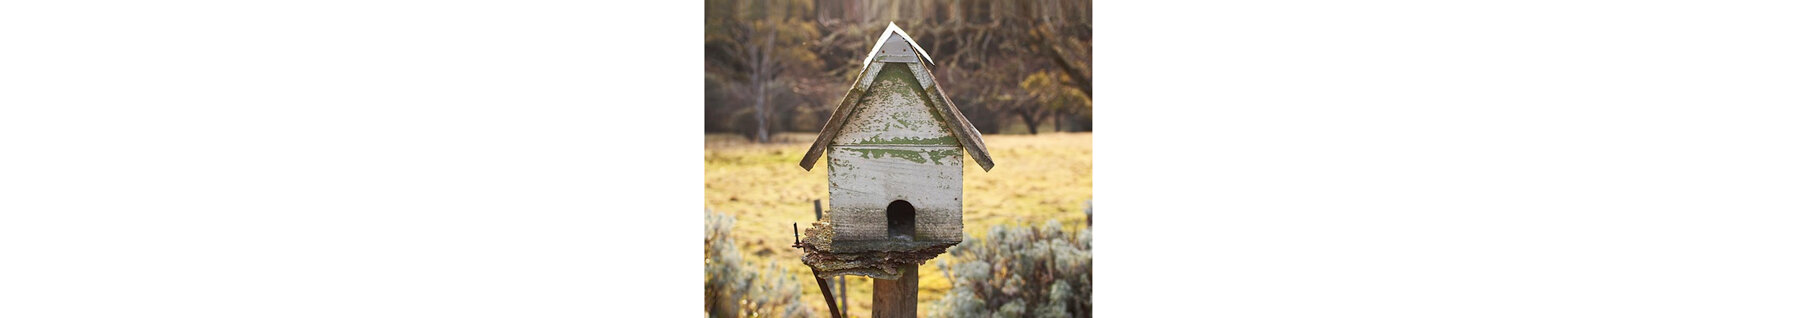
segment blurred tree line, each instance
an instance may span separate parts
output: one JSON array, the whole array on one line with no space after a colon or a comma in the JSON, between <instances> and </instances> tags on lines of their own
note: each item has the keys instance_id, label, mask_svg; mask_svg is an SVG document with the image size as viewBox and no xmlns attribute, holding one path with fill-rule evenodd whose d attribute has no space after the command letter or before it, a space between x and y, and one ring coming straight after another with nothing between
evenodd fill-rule
<instances>
[{"instance_id":1,"label":"blurred tree line","mask_svg":"<svg viewBox=\"0 0 1800 318\"><path fill-rule=\"evenodd\" d=\"M863 66L862 61L890 21L904 29L935 60L934 72L948 96L978 130L995 134L1014 124L1035 135L1043 125L1055 131L1092 131L1092 76L1091 69L1092 21L1090 0L908 0L879 1L857 0L707 0L705 16L705 128L707 132L734 132L765 143L773 131L818 132Z\"/></svg>"}]
</instances>

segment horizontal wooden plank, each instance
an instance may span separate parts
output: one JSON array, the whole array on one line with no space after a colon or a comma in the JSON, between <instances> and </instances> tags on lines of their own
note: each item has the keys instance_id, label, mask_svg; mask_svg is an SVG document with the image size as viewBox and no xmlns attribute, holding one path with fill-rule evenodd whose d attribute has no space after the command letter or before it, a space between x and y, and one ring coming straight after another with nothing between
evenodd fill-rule
<instances>
[{"instance_id":1,"label":"horizontal wooden plank","mask_svg":"<svg viewBox=\"0 0 1800 318\"><path fill-rule=\"evenodd\" d=\"M961 240L962 204L962 149L955 147L885 145L881 146L832 146L828 152L828 165L831 217L838 240L865 240L886 238L886 208L895 200L905 200L915 208L918 219L916 226L919 240Z\"/></svg>"}]
</instances>

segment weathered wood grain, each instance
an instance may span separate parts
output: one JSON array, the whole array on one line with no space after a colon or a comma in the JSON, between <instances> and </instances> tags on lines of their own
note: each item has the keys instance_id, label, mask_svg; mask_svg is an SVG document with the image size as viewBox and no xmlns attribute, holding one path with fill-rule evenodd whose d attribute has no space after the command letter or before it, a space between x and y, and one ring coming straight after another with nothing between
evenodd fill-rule
<instances>
[{"instance_id":1,"label":"weathered wood grain","mask_svg":"<svg viewBox=\"0 0 1800 318\"><path fill-rule=\"evenodd\" d=\"M959 143L948 128L952 127L937 110L933 109L925 102L922 88L916 83L908 69L895 67L882 69L868 90L831 141L832 145L884 144L905 145L910 144L955 146Z\"/></svg>"},{"instance_id":2,"label":"weathered wood grain","mask_svg":"<svg viewBox=\"0 0 1800 318\"><path fill-rule=\"evenodd\" d=\"M894 280L876 279L874 285L871 317L880 318L894 318L898 317L909 318L917 317L918 293L918 265L904 266L904 272L899 279Z\"/></svg>"},{"instance_id":3,"label":"weathered wood grain","mask_svg":"<svg viewBox=\"0 0 1800 318\"><path fill-rule=\"evenodd\" d=\"M873 277L898 278L897 266L920 263L962 241L962 162L964 154L988 171L994 166L979 133L947 98L928 68L929 56L895 26L870 51L870 59L800 162L809 171L826 155L830 196L830 212L807 233L810 246L820 253L807 253L808 265L824 266L832 273L864 273ZM914 218L889 222L889 205L901 200L909 204Z\"/></svg>"},{"instance_id":4,"label":"weathered wood grain","mask_svg":"<svg viewBox=\"0 0 1800 318\"><path fill-rule=\"evenodd\" d=\"M948 99L928 67L918 62L870 62L862 71L857 80L843 98L800 163L803 168L810 171L820 156L824 155L826 148L846 130L845 124L851 115L864 107L865 98L876 89L871 86L876 84L874 80L883 73L889 74L886 78L902 77L893 69L904 69L911 80L901 86L909 87L920 102L936 120L944 122L951 135L941 140L928 140L934 143L947 143L951 142L964 148L969 156L985 171L990 171L994 165L979 131L962 115L954 102ZM881 51L871 51L871 58ZM907 42L916 50L917 44ZM922 56L928 56L922 51L917 51ZM889 93L904 93L897 90ZM924 139L922 136L912 136Z\"/></svg>"},{"instance_id":5,"label":"weathered wood grain","mask_svg":"<svg viewBox=\"0 0 1800 318\"><path fill-rule=\"evenodd\" d=\"M952 123L949 128L954 134L960 144L984 171L990 171L994 165L979 131L962 115L954 103L947 98L940 85L935 85L934 76L927 68L913 63L908 69L919 75L920 83L923 83L923 91L928 103L941 114L948 114L949 118L947 122Z\"/></svg>"},{"instance_id":6,"label":"weathered wood grain","mask_svg":"<svg viewBox=\"0 0 1800 318\"><path fill-rule=\"evenodd\" d=\"M872 62L891 62L914 63L921 61L921 58L918 53L913 44L899 34L890 31L880 45L876 46L873 53L874 58Z\"/></svg>"},{"instance_id":7,"label":"weathered wood grain","mask_svg":"<svg viewBox=\"0 0 1800 318\"><path fill-rule=\"evenodd\" d=\"M894 200L906 200L916 210L916 240L958 242L962 241L962 148L951 146L882 145L846 145L832 147L828 159L831 222L837 241L849 241L886 239L886 209Z\"/></svg>"},{"instance_id":8,"label":"weathered wood grain","mask_svg":"<svg viewBox=\"0 0 1800 318\"><path fill-rule=\"evenodd\" d=\"M904 43L908 45L912 51L918 55L917 58L921 59L926 63L935 65L928 53L921 49L913 39L904 31L891 21L877 42L872 48L863 61L865 67L878 60L877 56L886 53L898 54L905 53L905 51L886 50L890 44L897 43Z\"/></svg>"},{"instance_id":9,"label":"weathered wood grain","mask_svg":"<svg viewBox=\"0 0 1800 318\"><path fill-rule=\"evenodd\" d=\"M916 209L915 234L903 240L947 242L961 242L961 182L963 149L946 115L930 106L913 68L883 67L878 73L864 94L827 144L828 168L834 242L854 243L859 241L890 240L887 225L887 207L895 201L906 201Z\"/></svg>"},{"instance_id":10,"label":"weathered wood grain","mask_svg":"<svg viewBox=\"0 0 1800 318\"><path fill-rule=\"evenodd\" d=\"M841 129L844 123L855 108L855 102L860 100L869 84L873 82L877 72L882 69L881 62L864 68L858 76L858 80L845 95L833 112L832 116L822 129L817 138L803 157L800 166L804 169L810 171L831 141Z\"/></svg>"}]
</instances>

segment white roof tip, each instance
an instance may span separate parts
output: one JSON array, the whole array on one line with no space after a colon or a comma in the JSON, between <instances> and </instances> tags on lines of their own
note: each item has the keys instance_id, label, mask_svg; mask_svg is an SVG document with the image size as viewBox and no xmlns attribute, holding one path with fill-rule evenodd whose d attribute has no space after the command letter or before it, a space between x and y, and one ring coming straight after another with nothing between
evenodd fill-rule
<instances>
[{"instance_id":1,"label":"white roof tip","mask_svg":"<svg viewBox=\"0 0 1800 318\"><path fill-rule=\"evenodd\" d=\"M922 56L927 63L935 65L935 62L931 60L929 54L919 47L916 41L894 23L890 22L886 29L882 34L871 50L865 58L864 63L865 68L871 63L873 58L883 45L884 45L890 34L898 34L917 52Z\"/></svg>"}]
</instances>

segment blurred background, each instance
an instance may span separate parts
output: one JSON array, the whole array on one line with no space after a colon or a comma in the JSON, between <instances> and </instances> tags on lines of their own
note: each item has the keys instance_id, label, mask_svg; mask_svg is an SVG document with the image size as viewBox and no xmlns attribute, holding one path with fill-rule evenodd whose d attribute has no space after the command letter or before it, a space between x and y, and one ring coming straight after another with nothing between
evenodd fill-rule
<instances>
[{"instance_id":1,"label":"blurred background","mask_svg":"<svg viewBox=\"0 0 1800 318\"><path fill-rule=\"evenodd\" d=\"M862 66L862 60L890 21L902 28L931 56L937 66L932 70L964 115L984 134L1092 131L1091 72L1092 17L1090 1L944 0L854 1L798 0L727 1L708 0L705 15L705 128L708 133L736 133L766 143L778 132L818 132Z\"/></svg>"},{"instance_id":2,"label":"blurred background","mask_svg":"<svg viewBox=\"0 0 1800 318\"><path fill-rule=\"evenodd\" d=\"M947 96L982 134L996 164L992 172L964 162L964 242L920 268L919 312L929 317L1091 317L1092 111L1092 14L1090 1L930 0L888 1L707 1L705 4L706 308L708 317L828 317L826 302L793 244L793 223L805 227L815 220L814 205L830 206L825 173L800 169L797 163L852 83L869 51L890 22L905 30L936 63L932 70ZM849 276L837 296L847 296L846 313L852 317L868 316L873 283L867 277Z\"/></svg>"}]
</instances>

